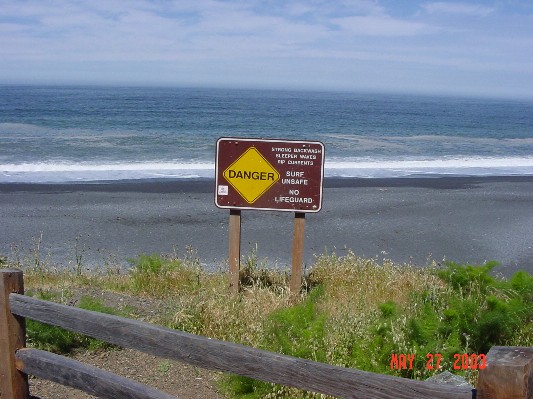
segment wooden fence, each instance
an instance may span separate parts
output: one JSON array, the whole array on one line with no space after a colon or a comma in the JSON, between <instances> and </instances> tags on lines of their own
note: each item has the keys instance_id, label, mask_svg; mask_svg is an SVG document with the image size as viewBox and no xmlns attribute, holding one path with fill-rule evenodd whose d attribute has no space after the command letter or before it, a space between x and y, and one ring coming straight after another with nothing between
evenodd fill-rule
<instances>
[{"instance_id":1,"label":"wooden fence","mask_svg":"<svg viewBox=\"0 0 533 399\"><path fill-rule=\"evenodd\" d=\"M27 376L32 375L78 389L102 398L167 399L172 396L128 379L70 359L40 350L25 348L25 317L81 333L124 347L214 370L226 372L343 398L371 399L444 398L469 399L476 396L476 391L466 388L400 378L334 366L256 349L242 345L202 337L138 321L81 309L41 300L23 295L23 273L16 269L2 269L0 273L0 399L27 399L29 395ZM533 398L533 348L511 347L494 347L487 355L487 368L481 371L477 391L477 399Z\"/></svg>"}]
</instances>

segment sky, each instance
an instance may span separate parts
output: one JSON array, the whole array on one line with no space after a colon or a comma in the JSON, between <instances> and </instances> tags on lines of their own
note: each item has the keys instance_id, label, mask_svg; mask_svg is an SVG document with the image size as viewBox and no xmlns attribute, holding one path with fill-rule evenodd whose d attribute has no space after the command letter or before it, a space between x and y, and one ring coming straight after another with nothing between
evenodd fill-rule
<instances>
[{"instance_id":1,"label":"sky","mask_svg":"<svg viewBox=\"0 0 533 399\"><path fill-rule=\"evenodd\" d=\"M533 0L460 1L364 0L285 1L277 0L122 0L59 1L51 0L0 0L0 84L78 84L180 86L396 92L522 98L533 98Z\"/></svg>"}]
</instances>

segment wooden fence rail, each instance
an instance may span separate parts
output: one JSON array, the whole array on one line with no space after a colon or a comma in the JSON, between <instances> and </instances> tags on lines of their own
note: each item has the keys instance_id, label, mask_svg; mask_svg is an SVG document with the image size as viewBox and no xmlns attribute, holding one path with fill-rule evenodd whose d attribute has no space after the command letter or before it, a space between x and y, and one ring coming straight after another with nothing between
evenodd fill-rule
<instances>
[{"instance_id":1,"label":"wooden fence rail","mask_svg":"<svg viewBox=\"0 0 533 399\"><path fill-rule=\"evenodd\" d=\"M472 398L472 389L438 384L383 375L330 365L278 354L241 345L203 337L138 321L40 300L22 295L22 288L8 282L22 280L22 272L12 269L1 271L0 316L0 361L7 360L6 366L0 366L2 381L0 392L0 399L24 399L28 396L25 374L29 374L56 381L86 391L85 385L101 387L102 392L94 393L102 397L168 398L168 395L151 390L146 394L133 382L129 385L128 380L47 352L25 349L22 341L15 339L23 328L23 318L29 318L81 333L124 347L214 370L222 371L343 398L367 399L438 398ZM530 399L533 379L533 348L524 348L523 365L513 371L518 378L516 391L527 392L522 396L494 396L490 379L486 383L487 398L494 399L515 398ZM138 397L125 393L127 389L137 392ZM98 379L98 383L87 383L89 377ZM5 387L4 380L14 388ZM54 372L50 375L52 364ZM491 360L489 351L489 368ZM519 381L521 377L526 381Z\"/></svg>"},{"instance_id":2,"label":"wooden fence rail","mask_svg":"<svg viewBox=\"0 0 533 399\"><path fill-rule=\"evenodd\" d=\"M33 349L24 348L17 351L15 355L17 369L26 374L35 376L67 386L79 389L92 395L105 398L158 399L176 399L175 397L124 377L119 376L65 357L53 354L49 352Z\"/></svg>"}]
</instances>

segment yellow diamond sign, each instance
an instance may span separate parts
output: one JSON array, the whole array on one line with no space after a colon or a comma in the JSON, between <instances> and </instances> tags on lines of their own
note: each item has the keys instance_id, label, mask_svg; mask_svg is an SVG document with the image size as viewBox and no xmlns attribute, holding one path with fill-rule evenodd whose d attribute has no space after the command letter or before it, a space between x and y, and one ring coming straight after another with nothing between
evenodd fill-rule
<instances>
[{"instance_id":1,"label":"yellow diamond sign","mask_svg":"<svg viewBox=\"0 0 533 399\"><path fill-rule=\"evenodd\" d=\"M279 180L280 176L279 172L270 164L256 148L252 146L248 149L223 172L223 176L240 195L251 205L273 185Z\"/></svg>"}]
</instances>

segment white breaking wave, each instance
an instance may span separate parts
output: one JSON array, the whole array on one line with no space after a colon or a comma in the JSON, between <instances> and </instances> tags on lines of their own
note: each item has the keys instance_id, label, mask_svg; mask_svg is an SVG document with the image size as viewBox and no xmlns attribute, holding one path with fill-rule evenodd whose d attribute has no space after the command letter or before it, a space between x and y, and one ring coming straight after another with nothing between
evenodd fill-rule
<instances>
[{"instance_id":1,"label":"white breaking wave","mask_svg":"<svg viewBox=\"0 0 533 399\"><path fill-rule=\"evenodd\" d=\"M425 159L421 160L357 160L333 159L325 162L325 175L331 177L404 177L416 175L446 175L479 176L533 175L533 157L521 157L489 158L474 157L470 158L445 158L430 160Z\"/></svg>"},{"instance_id":2,"label":"white breaking wave","mask_svg":"<svg viewBox=\"0 0 533 399\"><path fill-rule=\"evenodd\" d=\"M71 182L85 182L111 180L153 179L187 179L214 178L215 167L214 162L158 162L146 163L142 162L124 163L68 163L64 162L7 164L0 164L0 182L52 183ZM481 176L533 175L533 157L477 158L413 159L396 160L392 159L352 159L338 158L326 159L324 167L326 177L349 177L364 178L424 176L440 175Z\"/></svg>"},{"instance_id":3,"label":"white breaking wave","mask_svg":"<svg viewBox=\"0 0 533 399\"><path fill-rule=\"evenodd\" d=\"M77 164L67 163L34 163L6 164L0 165L0 182L46 182L51 183L68 182L116 180L171 178L214 178L214 165L210 163L180 163L164 162L162 163L115 163L101 164L81 163Z\"/></svg>"},{"instance_id":4,"label":"white breaking wave","mask_svg":"<svg viewBox=\"0 0 533 399\"><path fill-rule=\"evenodd\" d=\"M10 171L15 173L34 172L80 172L103 171L141 171L178 170L203 169L212 169L213 165L209 163L178 163L166 162L164 163L114 163L102 164L80 163L75 164L71 163L35 163L5 164L0 166L0 170L5 171Z\"/></svg>"}]
</instances>

